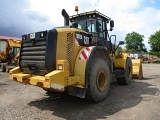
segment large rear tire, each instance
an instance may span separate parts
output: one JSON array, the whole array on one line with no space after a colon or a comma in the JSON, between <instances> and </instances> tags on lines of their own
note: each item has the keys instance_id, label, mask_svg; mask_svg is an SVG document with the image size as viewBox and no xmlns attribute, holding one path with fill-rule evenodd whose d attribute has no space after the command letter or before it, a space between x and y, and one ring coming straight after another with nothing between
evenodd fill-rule
<instances>
[{"instance_id":1,"label":"large rear tire","mask_svg":"<svg viewBox=\"0 0 160 120\"><path fill-rule=\"evenodd\" d=\"M117 78L117 80L118 84L127 85L131 83L132 81L132 70L133 72L132 67L132 62L130 58L127 58L126 63L124 75L124 77Z\"/></svg>"},{"instance_id":2,"label":"large rear tire","mask_svg":"<svg viewBox=\"0 0 160 120\"><path fill-rule=\"evenodd\" d=\"M88 100L94 102L100 102L106 98L109 90L110 84L110 73L108 64L105 60L98 58L94 59L93 59L90 64L89 68L87 72L88 76L88 88L86 94L86 98L85 96L86 100Z\"/></svg>"}]
</instances>

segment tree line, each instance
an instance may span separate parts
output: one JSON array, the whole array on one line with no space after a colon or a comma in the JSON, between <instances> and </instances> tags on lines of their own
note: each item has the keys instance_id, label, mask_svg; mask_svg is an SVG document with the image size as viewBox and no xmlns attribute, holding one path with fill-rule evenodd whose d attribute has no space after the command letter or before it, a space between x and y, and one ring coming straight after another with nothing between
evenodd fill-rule
<instances>
[{"instance_id":1,"label":"tree line","mask_svg":"<svg viewBox=\"0 0 160 120\"><path fill-rule=\"evenodd\" d=\"M153 35L152 33L148 39L148 43L150 44L151 50L148 52L146 48L144 42L143 44L144 39L144 35L142 35L136 32L133 32L126 34L125 41L126 52L132 52L130 53L137 52L141 52L141 53L143 52L151 54L156 54L154 55L160 56L160 30L158 31L156 31ZM119 51L123 49L121 48L118 49Z\"/></svg>"}]
</instances>

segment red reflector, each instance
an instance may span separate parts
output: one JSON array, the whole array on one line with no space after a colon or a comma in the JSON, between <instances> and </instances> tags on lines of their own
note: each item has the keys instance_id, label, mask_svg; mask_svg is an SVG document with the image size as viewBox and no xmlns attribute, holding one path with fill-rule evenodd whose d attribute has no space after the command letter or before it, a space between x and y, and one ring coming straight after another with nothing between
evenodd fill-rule
<instances>
[{"instance_id":1,"label":"red reflector","mask_svg":"<svg viewBox=\"0 0 160 120\"><path fill-rule=\"evenodd\" d=\"M45 82L49 82L49 79L45 79Z\"/></svg>"}]
</instances>

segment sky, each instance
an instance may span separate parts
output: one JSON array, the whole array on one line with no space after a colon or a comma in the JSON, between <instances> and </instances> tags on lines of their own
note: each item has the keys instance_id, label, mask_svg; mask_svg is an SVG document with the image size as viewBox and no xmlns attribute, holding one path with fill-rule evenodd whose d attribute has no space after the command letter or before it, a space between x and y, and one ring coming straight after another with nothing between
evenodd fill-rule
<instances>
[{"instance_id":1,"label":"sky","mask_svg":"<svg viewBox=\"0 0 160 120\"><path fill-rule=\"evenodd\" d=\"M77 13L74 10L75 6L79 6L79 13L94 10L96 10L108 16L114 20L115 24L114 30L109 35L115 34L117 37L117 41L124 41L127 33L136 32L144 36L144 43L147 49L150 50L150 46L148 43L148 39L150 35L155 33L156 31L160 30L160 0L131 0L133 1L127 0L13 0L0 0L0 35L16 37L20 37L24 34L41 31L44 30L48 30L58 26L63 26L64 22L64 19L61 14L62 9L65 9L69 15L73 15Z\"/></svg>"}]
</instances>

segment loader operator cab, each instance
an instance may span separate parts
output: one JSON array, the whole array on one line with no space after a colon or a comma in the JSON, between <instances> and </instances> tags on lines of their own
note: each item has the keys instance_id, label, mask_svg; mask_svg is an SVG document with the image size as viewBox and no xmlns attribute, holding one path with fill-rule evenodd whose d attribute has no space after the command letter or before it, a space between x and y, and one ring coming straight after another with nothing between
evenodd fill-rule
<instances>
[{"instance_id":1,"label":"loader operator cab","mask_svg":"<svg viewBox=\"0 0 160 120\"><path fill-rule=\"evenodd\" d=\"M111 39L110 39L108 31L112 31L114 27L114 21L110 18L103 14L95 10L96 11L92 11L79 14L71 16L70 17L70 22L72 23L72 26L74 26L82 30L83 30L89 34L91 38L90 45L106 46L108 48L109 52L112 52L112 48ZM106 25L109 23L110 23L110 28ZM74 24L76 23L79 25L73 25Z\"/></svg>"}]
</instances>

